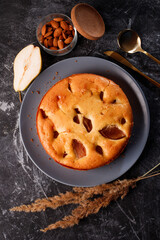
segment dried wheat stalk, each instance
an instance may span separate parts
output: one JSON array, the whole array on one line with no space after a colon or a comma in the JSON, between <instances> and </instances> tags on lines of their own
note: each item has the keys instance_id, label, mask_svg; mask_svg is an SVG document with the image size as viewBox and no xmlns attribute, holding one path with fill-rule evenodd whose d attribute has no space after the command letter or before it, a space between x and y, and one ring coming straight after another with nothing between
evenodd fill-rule
<instances>
[{"instance_id":1,"label":"dried wheat stalk","mask_svg":"<svg viewBox=\"0 0 160 240\"><path fill-rule=\"evenodd\" d=\"M127 180L128 179L114 181L113 183L100 185L95 187L83 188L77 187L73 188L73 192L67 192L63 194L62 193L57 196L52 197L48 198L38 199L30 205L23 205L16 207L10 209L10 211L14 211L35 212L44 211L48 208L56 209L61 206L69 204L79 204L79 206L72 211L71 215L65 217L61 220L55 223L50 225L44 229L41 229L41 231L46 232L46 231L58 228L67 228L79 223L80 219L88 216L88 215L97 213L102 207L107 207L112 200L117 200L120 196L122 200L128 192L130 187L133 188L136 186L136 182L148 178L159 175L160 173L159 171L153 172L154 169L158 167L160 163L157 165L142 176L135 179L131 179ZM94 200L94 196L98 194L102 195Z\"/></svg>"}]
</instances>

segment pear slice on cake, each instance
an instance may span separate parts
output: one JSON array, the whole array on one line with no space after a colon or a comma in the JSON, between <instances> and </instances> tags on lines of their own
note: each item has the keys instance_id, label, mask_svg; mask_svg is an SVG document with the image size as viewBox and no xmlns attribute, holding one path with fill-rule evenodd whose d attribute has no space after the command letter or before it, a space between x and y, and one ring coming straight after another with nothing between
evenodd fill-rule
<instances>
[{"instance_id":1,"label":"pear slice on cake","mask_svg":"<svg viewBox=\"0 0 160 240\"><path fill-rule=\"evenodd\" d=\"M25 90L33 80L37 77L41 70L42 66L42 59L41 55L40 48L31 44L27 46L20 51L15 58L14 63L14 84L14 89L16 92L20 92Z\"/></svg>"}]
</instances>

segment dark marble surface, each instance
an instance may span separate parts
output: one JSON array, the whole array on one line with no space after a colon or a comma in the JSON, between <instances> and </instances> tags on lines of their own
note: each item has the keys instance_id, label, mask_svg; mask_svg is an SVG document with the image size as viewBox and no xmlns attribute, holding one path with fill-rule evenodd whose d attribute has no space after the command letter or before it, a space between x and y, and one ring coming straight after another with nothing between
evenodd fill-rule
<instances>
[{"instance_id":1,"label":"dark marble surface","mask_svg":"<svg viewBox=\"0 0 160 240\"><path fill-rule=\"evenodd\" d=\"M13 62L16 55L22 48L31 43L36 44L35 30L40 18L52 12L60 12L69 15L72 7L77 3L82 1L69 0L65 1L52 0L19 0L15 1L11 0L6 1L2 0L0 3L0 30L1 34L0 45L0 142L1 149L0 157L0 240L22 240L77 239L84 240L82 239L132 240L137 239L148 240L160 239L160 177L152 178L138 183L136 188L130 191L123 201L119 199L115 202L113 202L106 208L101 209L96 215L92 215L85 219L80 221L79 225L65 230L59 229L45 233L40 232L39 230L69 214L74 207L71 205L62 207L56 210L47 209L47 211L38 213L10 213L9 208L22 204L27 204L38 198L48 197L73 188L53 181L37 169L24 151L19 134L18 123L20 105L17 94L13 91ZM80 36L76 47L69 55L61 57L53 57L48 55L42 51L43 63L43 70L55 63L63 59L76 56L94 56L108 58L103 55L104 50L114 50L120 53L143 72L158 81L160 74L160 66L144 55L140 53L132 55L126 54L119 50L116 41L117 34L124 28L130 27L136 30L142 38L142 47L156 57L160 59L160 4L159 0L130 0L126 1L118 0L107 1L103 0L95 1L84 1L95 7L102 15L106 25L106 33L102 38L96 41L90 41ZM150 131L148 141L142 154L136 163L121 179L135 177L143 174L155 165L160 161L160 90L138 74L129 69L125 68L137 81L143 90L148 102L150 111L151 121Z\"/></svg>"}]
</instances>

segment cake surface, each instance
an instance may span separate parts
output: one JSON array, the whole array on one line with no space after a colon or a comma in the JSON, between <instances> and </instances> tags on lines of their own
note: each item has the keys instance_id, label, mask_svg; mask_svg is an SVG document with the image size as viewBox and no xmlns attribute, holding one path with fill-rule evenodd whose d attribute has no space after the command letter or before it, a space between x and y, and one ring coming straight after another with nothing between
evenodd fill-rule
<instances>
[{"instance_id":1,"label":"cake surface","mask_svg":"<svg viewBox=\"0 0 160 240\"><path fill-rule=\"evenodd\" d=\"M38 135L43 146L46 151L55 161L64 166L75 169L86 170L96 168L108 164L116 158L118 157L125 147L130 137L133 123L132 109L126 96L120 87L112 81L99 75L83 73L84 74L75 74L63 79L54 85L45 95L42 99L38 109L36 122Z\"/></svg>"}]
</instances>

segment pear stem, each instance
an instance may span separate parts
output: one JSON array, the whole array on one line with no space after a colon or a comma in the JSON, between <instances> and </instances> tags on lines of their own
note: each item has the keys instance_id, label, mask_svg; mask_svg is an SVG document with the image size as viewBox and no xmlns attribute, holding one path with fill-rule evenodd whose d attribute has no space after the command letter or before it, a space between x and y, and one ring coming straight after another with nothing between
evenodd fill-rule
<instances>
[{"instance_id":1,"label":"pear stem","mask_svg":"<svg viewBox=\"0 0 160 240\"><path fill-rule=\"evenodd\" d=\"M22 98L21 91L18 91L19 95L19 101L22 102Z\"/></svg>"}]
</instances>

